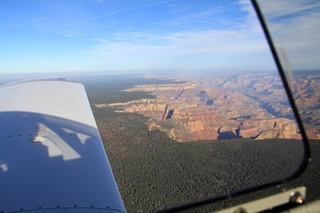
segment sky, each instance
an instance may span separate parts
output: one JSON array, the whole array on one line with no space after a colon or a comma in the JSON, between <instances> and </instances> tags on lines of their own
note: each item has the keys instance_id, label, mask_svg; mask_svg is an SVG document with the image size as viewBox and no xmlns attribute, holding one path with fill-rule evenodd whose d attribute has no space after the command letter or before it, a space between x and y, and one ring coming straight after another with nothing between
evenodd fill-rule
<instances>
[{"instance_id":1,"label":"sky","mask_svg":"<svg viewBox=\"0 0 320 213\"><path fill-rule=\"evenodd\" d=\"M273 1L265 0L259 0L266 21L269 27L272 38L276 46L280 58L285 65L283 58L286 57L292 70L302 70L306 69L313 70L320 70L320 1L308 0L277 0ZM283 49L287 56L282 56L280 49Z\"/></svg>"},{"instance_id":2,"label":"sky","mask_svg":"<svg viewBox=\"0 0 320 213\"><path fill-rule=\"evenodd\" d=\"M124 73L160 71L248 71L266 71L275 70L275 66L263 33L250 2L246 0L136 0L129 1L121 0L57 0L53 1L33 0L24 1L16 0L0 0L0 73L59 72L81 71L86 72L100 71L106 73ZM272 4L267 7L272 8Z\"/></svg>"}]
</instances>

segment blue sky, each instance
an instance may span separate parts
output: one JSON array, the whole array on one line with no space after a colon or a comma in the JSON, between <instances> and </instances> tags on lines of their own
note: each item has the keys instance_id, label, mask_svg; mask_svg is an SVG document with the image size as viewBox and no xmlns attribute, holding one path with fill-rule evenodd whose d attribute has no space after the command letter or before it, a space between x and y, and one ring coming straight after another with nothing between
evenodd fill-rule
<instances>
[{"instance_id":1,"label":"blue sky","mask_svg":"<svg viewBox=\"0 0 320 213\"><path fill-rule=\"evenodd\" d=\"M264 12L265 18L271 30L271 34L277 48L281 60L280 48L281 49L285 50L287 59L290 64L291 69L296 70L310 69L313 70L320 70L320 1L308 0L281 0L277 1L260 0Z\"/></svg>"},{"instance_id":2,"label":"blue sky","mask_svg":"<svg viewBox=\"0 0 320 213\"><path fill-rule=\"evenodd\" d=\"M56 72L73 71L102 71L106 73L129 72L147 72L155 70L202 71L257 71L274 70L274 64L261 29L254 12L249 2L245 0L202 0L134 0L130 1L120 0L57 0L53 1L33 0L24 1L16 0L1 0L0 5L0 73Z\"/></svg>"}]
</instances>

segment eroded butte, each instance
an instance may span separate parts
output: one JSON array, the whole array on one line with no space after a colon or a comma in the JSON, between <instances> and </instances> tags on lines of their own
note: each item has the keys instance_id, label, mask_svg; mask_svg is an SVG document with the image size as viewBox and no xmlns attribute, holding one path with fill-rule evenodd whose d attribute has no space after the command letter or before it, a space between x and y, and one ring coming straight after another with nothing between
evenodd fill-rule
<instances>
[{"instance_id":1,"label":"eroded butte","mask_svg":"<svg viewBox=\"0 0 320 213\"><path fill-rule=\"evenodd\" d=\"M131 89L125 90L126 92L139 91L147 92L152 94L157 98L151 99L143 99L122 103L105 104L95 105L98 107L114 107L119 112L138 113L150 118L148 122L149 127L149 131L159 130L164 131L171 137L178 141L183 142L198 140L210 140L240 138L252 138L258 140L270 138L281 138L296 139L300 138L295 120L293 118L293 114L282 85L281 81L276 74L245 74L215 75L203 77L194 80L187 77L182 78L183 82L177 82L170 84L160 84L138 85ZM312 130L313 138L320 138L320 134Z\"/></svg>"}]
</instances>

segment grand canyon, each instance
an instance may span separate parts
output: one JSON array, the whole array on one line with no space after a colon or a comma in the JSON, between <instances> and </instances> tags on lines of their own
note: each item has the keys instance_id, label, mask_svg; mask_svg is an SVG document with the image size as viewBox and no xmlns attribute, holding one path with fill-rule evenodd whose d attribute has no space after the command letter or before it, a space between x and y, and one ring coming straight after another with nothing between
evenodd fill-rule
<instances>
[{"instance_id":1,"label":"grand canyon","mask_svg":"<svg viewBox=\"0 0 320 213\"><path fill-rule=\"evenodd\" d=\"M179 74L155 75L145 75L144 78L150 78L172 80L172 83L164 84L153 84L137 85L124 91L129 93L138 91L152 94L155 98L141 99L120 103L96 104L97 107L113 107L119 112L138 113L148 117L149 134L158 130L166 132L173 139L180 142L185 142L199 140L210 140L240 138L249 138L257 140L275 138L296 139L300 138L299 130L295 121L292 110L280 78L277 73L226 73L222 74L198 75ZM295 75L294 79L290 82L292 91L305 125L308 136L313 139L320 139L319 129L320 119L319 109L320 95L317 93L320 83L315 76ZM310 96L312 92L317 94Z\"/></svg>"}]
</instances>

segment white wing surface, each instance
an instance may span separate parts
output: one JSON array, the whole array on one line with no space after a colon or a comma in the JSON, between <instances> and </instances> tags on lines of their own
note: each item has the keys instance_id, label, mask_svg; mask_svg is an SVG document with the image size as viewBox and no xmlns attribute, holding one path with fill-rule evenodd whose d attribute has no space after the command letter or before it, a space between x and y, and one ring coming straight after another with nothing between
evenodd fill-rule
<instances>
[{"instance_id":1,"label":"white wing surface","mask_svg":"<svg viewBox=\"0 0 320 213\"><path fill-rule=\"evenodd\" d=\"M39 80L18 82L1 86L0 93L0 212L44 212L126 212L102 143L84 88L82 84L61 79L52 79L50 80Z\"/></svg>"}]
</instances>

